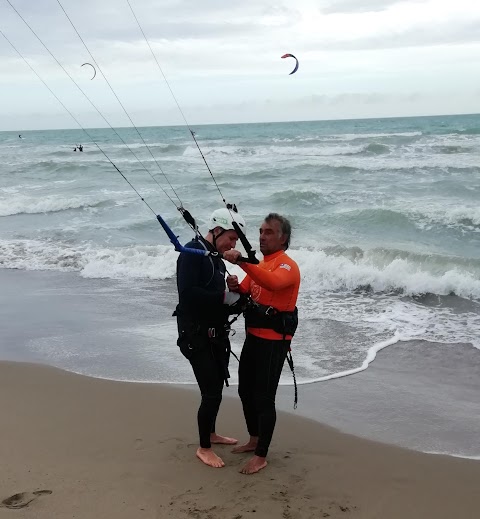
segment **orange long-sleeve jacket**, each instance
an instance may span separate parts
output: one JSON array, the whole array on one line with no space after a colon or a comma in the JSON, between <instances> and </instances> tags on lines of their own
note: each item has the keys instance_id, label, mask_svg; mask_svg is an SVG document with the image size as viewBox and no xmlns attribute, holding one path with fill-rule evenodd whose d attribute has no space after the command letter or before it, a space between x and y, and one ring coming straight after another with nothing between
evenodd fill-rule
<instances>
[{"instance_id":1,"label":"orange long-sleeve jacket","mask_svg":"<svg viewBox=\"0 0 480 519\"><path fill-rule=\"evenodd\" d=\"M254 301L262 305L271 306L279 311L293 311L296 305L300 283L300 272L297 263L282 250L267 256L257 265L244 263L240 265L247 275L240 284L240 292L251 296ZM275 340L282 340L283 336L271 329L255 328L248 327L247 332L264 339ZM288 335L287 340L292 338Z\"/></svg>"}]
</instances>

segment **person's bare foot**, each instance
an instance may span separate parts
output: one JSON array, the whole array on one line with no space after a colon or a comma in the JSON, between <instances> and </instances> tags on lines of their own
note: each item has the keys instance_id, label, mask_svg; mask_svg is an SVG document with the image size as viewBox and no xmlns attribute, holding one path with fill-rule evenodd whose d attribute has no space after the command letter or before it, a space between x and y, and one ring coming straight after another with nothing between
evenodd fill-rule
<instances>
[{"instance_id":1,"label":"person's bare foot","mask_svg":"<svg viewBox=\"0 0 480 519\"><path fill-rule=\"evenodd\" d=\"M225 466L225 465L222 459L214 453L212 449L203 448L199 447L196 452L196 456L204 463L209 466L216 468L220 468Z\"/></svg>"},{"instance_id":2,"label":"person's bare foot","mask_svg":"<svg viewBox=\"0 0 480 519\"><path fill-rule=\"evenodd\" d=\"M238 440L234 438L227 437L219 435L215 433L211 433L210 438L211 443L213 444L217 444L234 445L238 443Z\"/></svg>"},{"instance_id":3,"label":"person's bare foot","mask_svg":"<svg viewBox=\"0 0 480 519\"><path fill-rule=\"evenodd\" d=\"M239 472L243 474L247 474L248 475L256 473L267 466L266 458L257 456L253 456L240 470Z\"/></svg>"},{"instance_id":4,"label":"person's bare foot","mask_svg":"<svg viewBox=\"0 0 480 519\"><path fill-rule=\"evenodd\" d=\"M232 453L240 453L251 452L255 451L256 448L258 443L258 437L250 437L249 441L248 442L233 449L232 448Z\"/></svg>"}]
</instances>

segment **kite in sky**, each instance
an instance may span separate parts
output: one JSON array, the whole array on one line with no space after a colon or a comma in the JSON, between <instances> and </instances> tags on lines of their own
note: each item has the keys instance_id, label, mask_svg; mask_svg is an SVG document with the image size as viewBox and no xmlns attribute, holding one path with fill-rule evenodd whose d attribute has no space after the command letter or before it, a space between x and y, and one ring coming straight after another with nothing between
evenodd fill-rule
<instances>
[{"instance_id":1,"label":"kite in sky","mask_svg":"<svg viewBox=\"0 0 480 519\"><path fill-rule=\"evenodd\" d=\"M292 54L288 53L280 57L282 58L286 58L291 57L295 59L296 60L296 64L294 68L290 74L288 75L291 75L295 73L298 69L299 65L298 59Z\"/></svg>"},{"instance_id":2,"label":"kite in sky","mask_svg":"<svg viewBox=\"0 0 480 519\"><path fill-rule=\"evenodd\" d=\"M88 63L85 63L81 65L82 67L86 65L88 65L92 67L94 72L94 74L92 78L90 79L93 80L96 76L96 70L94 66L92 64Z\"/></svg>"}]
</instances>

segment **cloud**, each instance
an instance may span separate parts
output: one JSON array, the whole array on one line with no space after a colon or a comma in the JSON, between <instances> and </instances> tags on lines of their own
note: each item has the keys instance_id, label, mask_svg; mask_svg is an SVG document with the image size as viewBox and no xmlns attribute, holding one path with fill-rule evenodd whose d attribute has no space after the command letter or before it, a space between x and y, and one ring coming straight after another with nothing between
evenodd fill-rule
<instances>
[{"instance_id":1,"label":"cloud","mask_svg":"<svg viewBox=\"0 0 480 519\"><path fill-rule=\"evenodd\" d=\"M251 33L270 27L280 27L292 24L298 15L297 11L286 5L279 4L274 6L264 0L246 0L236 3L221 2L214 0L197 1L185 0L152 0L142 1L132 0L130 3L148 38L175 40L175 39L214 38L225 36L240 36L247 37ZM142 37L134 17L126 1L109 0L73 2L69 0L62 0L63 7L82 35L91 40L118 40L126 42L134 41ZM72 37L72 29L59 4L54 0L48 2L34 3L29 0L12 0L13 4L24 18L52 41L64 41ZM0 9L1 13L13 20L15 16L13 10L4 4ZM55 31L48 30L54 24Z\"/></svg>"},{"instance_id":2,"label":"cloud","mask_svg":"<svg viewBox=\"0 0 480 519\"><path fill-rule=\"evenodd\" d=\"M266 117L282 121L287 100L290 106L311 95L324 95L330 100L322 108L334 106L333 95L351 95L351 91L371 97L343 99L353 114L355 102L373 114L388 111L378 100L384 95L383 104L394 103L399 90L406 95L437 90L438 85L448 84L452 95L461 95L463 85L480 84L480 8L480 4L471 0L322 0L299 0L295 2L263 0L228 2L216 0L130 0L138 18L174 91L184 105L200 108L192 114L201 114L208 121L218 116L202 108L202 103L221 111L233 121ZM125 0L61 0L62 4L127 108L150 120L148 113L167 113L173 102ZM58 59L101 108L113 113L120 110L100 75L93 82L81 64L91 59L56 1L11 0ZM92 124L97 124L73 85L6 3L0 2L0 27L60 97L66 100ZM9 107L14 106L23 113L34 112L48 93L0 36L0 82ZM295 54L300 59L300 70L290 77L291 64L279 57L287 52ZM402 100L403 110L421 110L421 105ZM474 112L477 106L473 97L467 97ZM264 105L273 92L278 100ZM443 100L438 106L439 112L446 106ZM258 113L242 105L258 107Z\"/></svg>"},{"instance_id":3,"label":"cloud","mask_svg":"<svg viewBox=\"0 0 480 519\"><path fill-rule=\"evenodd\" d=\"M389 8L390 6L404 2L405 4L405 0L329 0L331 1L324 2L321 7L321 11L325 14L346 13L363 13L383 11ZM409 3L426 1L424 0L407 0Z\"/></svg>"},{"instance_id":4,"label":"cloud","mask_svg":"<svg viewBox=\"0 0 480 519\"><path fill-rule=\"evenodd\" d=\"M420 24L415 27L407 28L397 31L389 31L382 34L375 34L365 35L364 37L340 40L334 42L323 40L322 47L337 51L348 50L370 50L423 47L428 46L459 45L466 43L476 43L480 42L480 20L464 20L454 24L446 21L433 26ZM319 42L310 43L310 48L316 48Z\"/></svg>"},{"instance_id":5,"label":"cloud","mask_svg":"<svg viewBox=\"0 0 480 519\"><path fill-rule=\"evenodd\" d=\"M422 47L428 45L457 44L480 41L480 5L469 0L457 0L453 2L446 0L419 0L404 2L372 2L378 6L383 5L383 9L374 12L360 11L333 12L329 15L320 9L312 9L303 19L301 24L304 32L310 36L303 41L305 49L330 50L358 50ZM370 3L357 2L363 6Z\"/></svg>"}]
</instances>

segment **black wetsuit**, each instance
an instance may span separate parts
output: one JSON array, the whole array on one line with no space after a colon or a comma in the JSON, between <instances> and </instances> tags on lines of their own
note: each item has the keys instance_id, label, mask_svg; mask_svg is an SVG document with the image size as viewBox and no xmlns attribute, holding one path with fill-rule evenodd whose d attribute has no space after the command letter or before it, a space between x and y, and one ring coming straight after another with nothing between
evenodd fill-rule
<instances>
[{"instance_id":1,"label":"black wetsuit","mask_svg":"<svg viewBox=\"0 0 480 519\"><path fill-rule=\"evenodd\" d=\"M276 424L276 417L275 398L282 370L290 346L291 340L274 340L264 339L248 333L241 354L239 366L239 381L238 392L241 399L247 428L250 436L258 437L258 443L255 451L255 455L266 458Z\"/></svg>"},{"instance_id":2,"label":"black wetsuit","mask_svg":"<svg viewBox=\"0 0 480 519\"><path fill-rule=\"evenodd\" d=\"M222 397L223 386L228 376L228 368L230 345L225 325L228 321L228 307L223 304L225 288L225 266L222 259L186 253L180 253L177 263L177 282L179 301L176 311L179 336L177 343L184 356L190 361L201 392L202 398L198 413L198 424L201 448L211 448L210 434L215 431L215 423ZM194 239L185 246L189 248L204 249L208 247L214 250L209 243Z\"/></svg>"}]
</instances>

